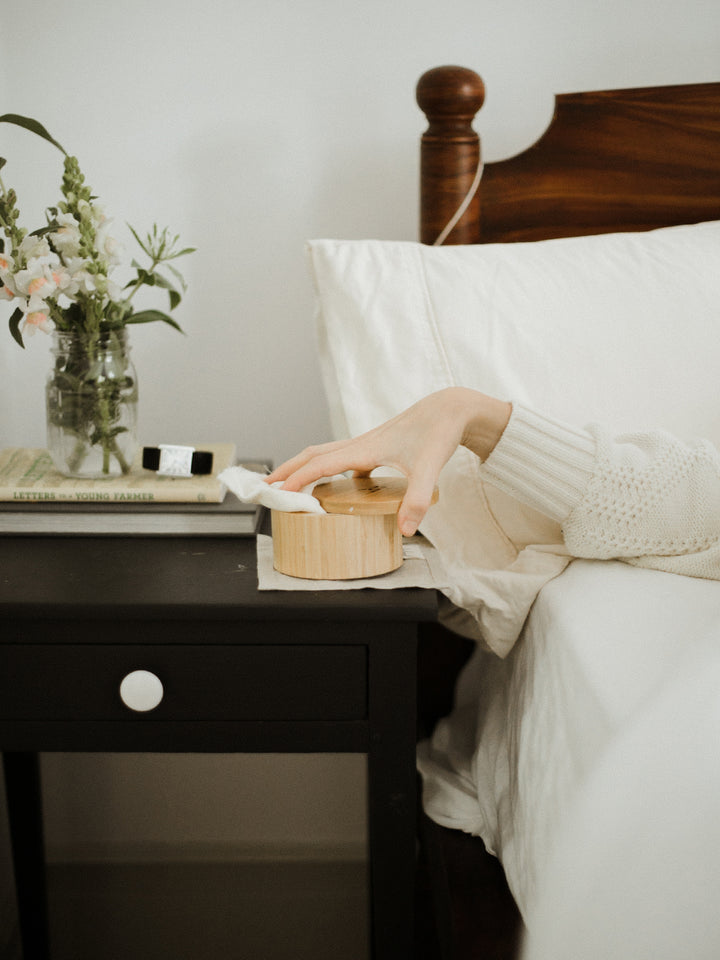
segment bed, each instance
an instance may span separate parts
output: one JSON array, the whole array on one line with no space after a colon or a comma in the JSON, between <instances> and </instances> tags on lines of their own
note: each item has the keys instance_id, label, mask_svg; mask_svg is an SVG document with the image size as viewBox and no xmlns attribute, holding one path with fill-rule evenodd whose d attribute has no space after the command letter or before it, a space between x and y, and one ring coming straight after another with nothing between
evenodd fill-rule
<instances>
[{"instance_id":1,"label":"bed","mask_svg":"<svg viewBox=\"0 0 720 960\"><path fill-rule=\"evenodd\" d=\"M720 368L720 82L559 95L550 127L538 141L516 158L483 165L473 119L485 99L482 79L470 69L440 66L419 79L416 99L430 121L421 148L421 241L313 241L308 250L319 299L318 328L324 379L336 435L354 435L388 418L432 390L458 383L541 409L549 415L581 425L597 420L620 432L661 426L682 437L702 436L720 444L717 372ZM419 748L425 808L433 822L477 837L499 859L528 931L525 952L534 958L718 956L715 910L720 894L720 834L714 816L720 798L720 698L711 694L720 675L720 584L614 560L572 560L555 525L480 481L472 456L460 449L441 476L440 500L420 529L446 561L445 613L439 660L446 664L460 636L457 686L452 670L429 700L450 710ZM440 938L445 956L459 955L451 933ZM437 658L428 673L438 679Z\"/></svg>"}]
</instances>

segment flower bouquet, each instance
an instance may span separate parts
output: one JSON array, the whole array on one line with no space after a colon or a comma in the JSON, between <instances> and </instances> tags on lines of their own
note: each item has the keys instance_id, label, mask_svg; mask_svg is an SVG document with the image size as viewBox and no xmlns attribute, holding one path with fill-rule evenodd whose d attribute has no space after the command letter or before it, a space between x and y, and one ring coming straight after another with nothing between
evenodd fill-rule
<instances>
[{"instance_id":1,"label":"flower bouquet","mask_svg":"<svg viewBox=\"0 0 720 960\"><path fill-rule=\"evenodd\" d=\"M186 285L172 262L195 248L178 248L178 237L155 227L143 238L129 227L148 262L144 266L132 259L133 277L121 288L110 276L121 261L121 247L109 232L110 223L87 184L78 164L37 120L6 113L0 120L23 127L56 146L65 156L61 191L63 199L46 211L47 224L29 233L18 225L17 193L0 182L0 249L0 297L15 307L9 319L10 334L24 348L23 335L40 330L53 334L55 363L47 385L48 447L56 467L70 476L105 477L129 471L136 446L137 379L128 355L127 325L159 321L181 330L170 314L154 309L134 310L133 298L142 286L160 287L168 293L170 312L179 304ZM0 156L0 171L7 162Z\"/></svg>"}]
</instances>

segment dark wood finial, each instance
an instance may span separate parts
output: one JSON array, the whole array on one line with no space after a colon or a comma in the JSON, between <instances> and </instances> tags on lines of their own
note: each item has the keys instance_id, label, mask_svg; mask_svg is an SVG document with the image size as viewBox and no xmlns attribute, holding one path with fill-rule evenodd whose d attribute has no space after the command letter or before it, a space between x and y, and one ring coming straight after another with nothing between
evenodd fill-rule
<instances>
[{"instance_id":1,"label":"dark wood finial","mask_svg":"<svg viewBox=\"0 0 720 960\"><path fill-rule=\"evenodd\" d=\"M456 66L442 66L430 70L423 74L417 84L416 93L417 103L426 115L431 125L436 124L442 128L449 124L456 128L467 127L467 133L473 133L471 126L472 120L484 103L485 93L484 83L479 75L470 69Z\"/></svg>"},{"instance_id":2,"label":"dark wood finial","mask_svg":"<svg viewBox=\"0 0 720 960\"><path fill-rule=\"evenodd\" d=\"M480 139L472 127L473 118L484 102L485 90L482 78L472 70L456 66L443 66L429 70L421 76L416 89L416 101L427 117L429 125L421 140L421 240L425 243L433 243L456 212L472 185L480 160ZM447 239L448 244L474 243L479 241L480 233L479 219L480 211L479 195L476 196Z\"/></svg>"}]
</instances>

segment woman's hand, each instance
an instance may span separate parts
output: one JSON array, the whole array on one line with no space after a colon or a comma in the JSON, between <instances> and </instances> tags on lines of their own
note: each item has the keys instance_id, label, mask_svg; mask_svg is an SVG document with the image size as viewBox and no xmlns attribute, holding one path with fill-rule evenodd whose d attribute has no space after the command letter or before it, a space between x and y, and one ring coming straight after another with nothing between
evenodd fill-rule
<instances>
[{"instance_id":1,"label":"woman's hand","mask_svg":"<svg viewBox=\"0 0 720 960\"><path fill-rule=\"evenodd\" d=\"M268 483L283 481L283 489L295 491L322 478L352 470L356 476L368 476L377 466L394 467L407 477L408 488L398 513L398 524L402 535L410 536L415 533L431 502L432 495L442 469L459 445L465 445L483 460L487 458L502 434L511 414L511 405L466 388L449 388L428 396L397 416L374 429L353 439L309 447L274 470L266 479Z\"/></svg>"}]
</instances>

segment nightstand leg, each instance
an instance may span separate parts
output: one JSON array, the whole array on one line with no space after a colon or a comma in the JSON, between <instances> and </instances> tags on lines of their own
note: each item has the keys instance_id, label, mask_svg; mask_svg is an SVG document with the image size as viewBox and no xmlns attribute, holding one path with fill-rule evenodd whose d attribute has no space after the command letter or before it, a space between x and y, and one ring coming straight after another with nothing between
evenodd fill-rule
<instances>
[{"instance_id":1,"label":"nightstand leg","mask_svg":"<svg viewBox=\"0 0 720 960\"><path fill-rule=\"evenodd\" d=\"M410 960L413 954L416 853L416 628L396 624L370 648L370 676L369 691L370 743L368 753L368 808L370 866L371 938L373 960Z\"/></svg>"},{"instance_id":2,"label":"nightstand leg","mask_svg":"<svg viewBox=\"0 0 720 960\"><path fill-rule=\"evenodd\" d=\"M41 791L38 753L28 752L5 752L3 758L9 823L22 947L24 960L49 960L49 947Z\"/></svg>"}]
</instances>

